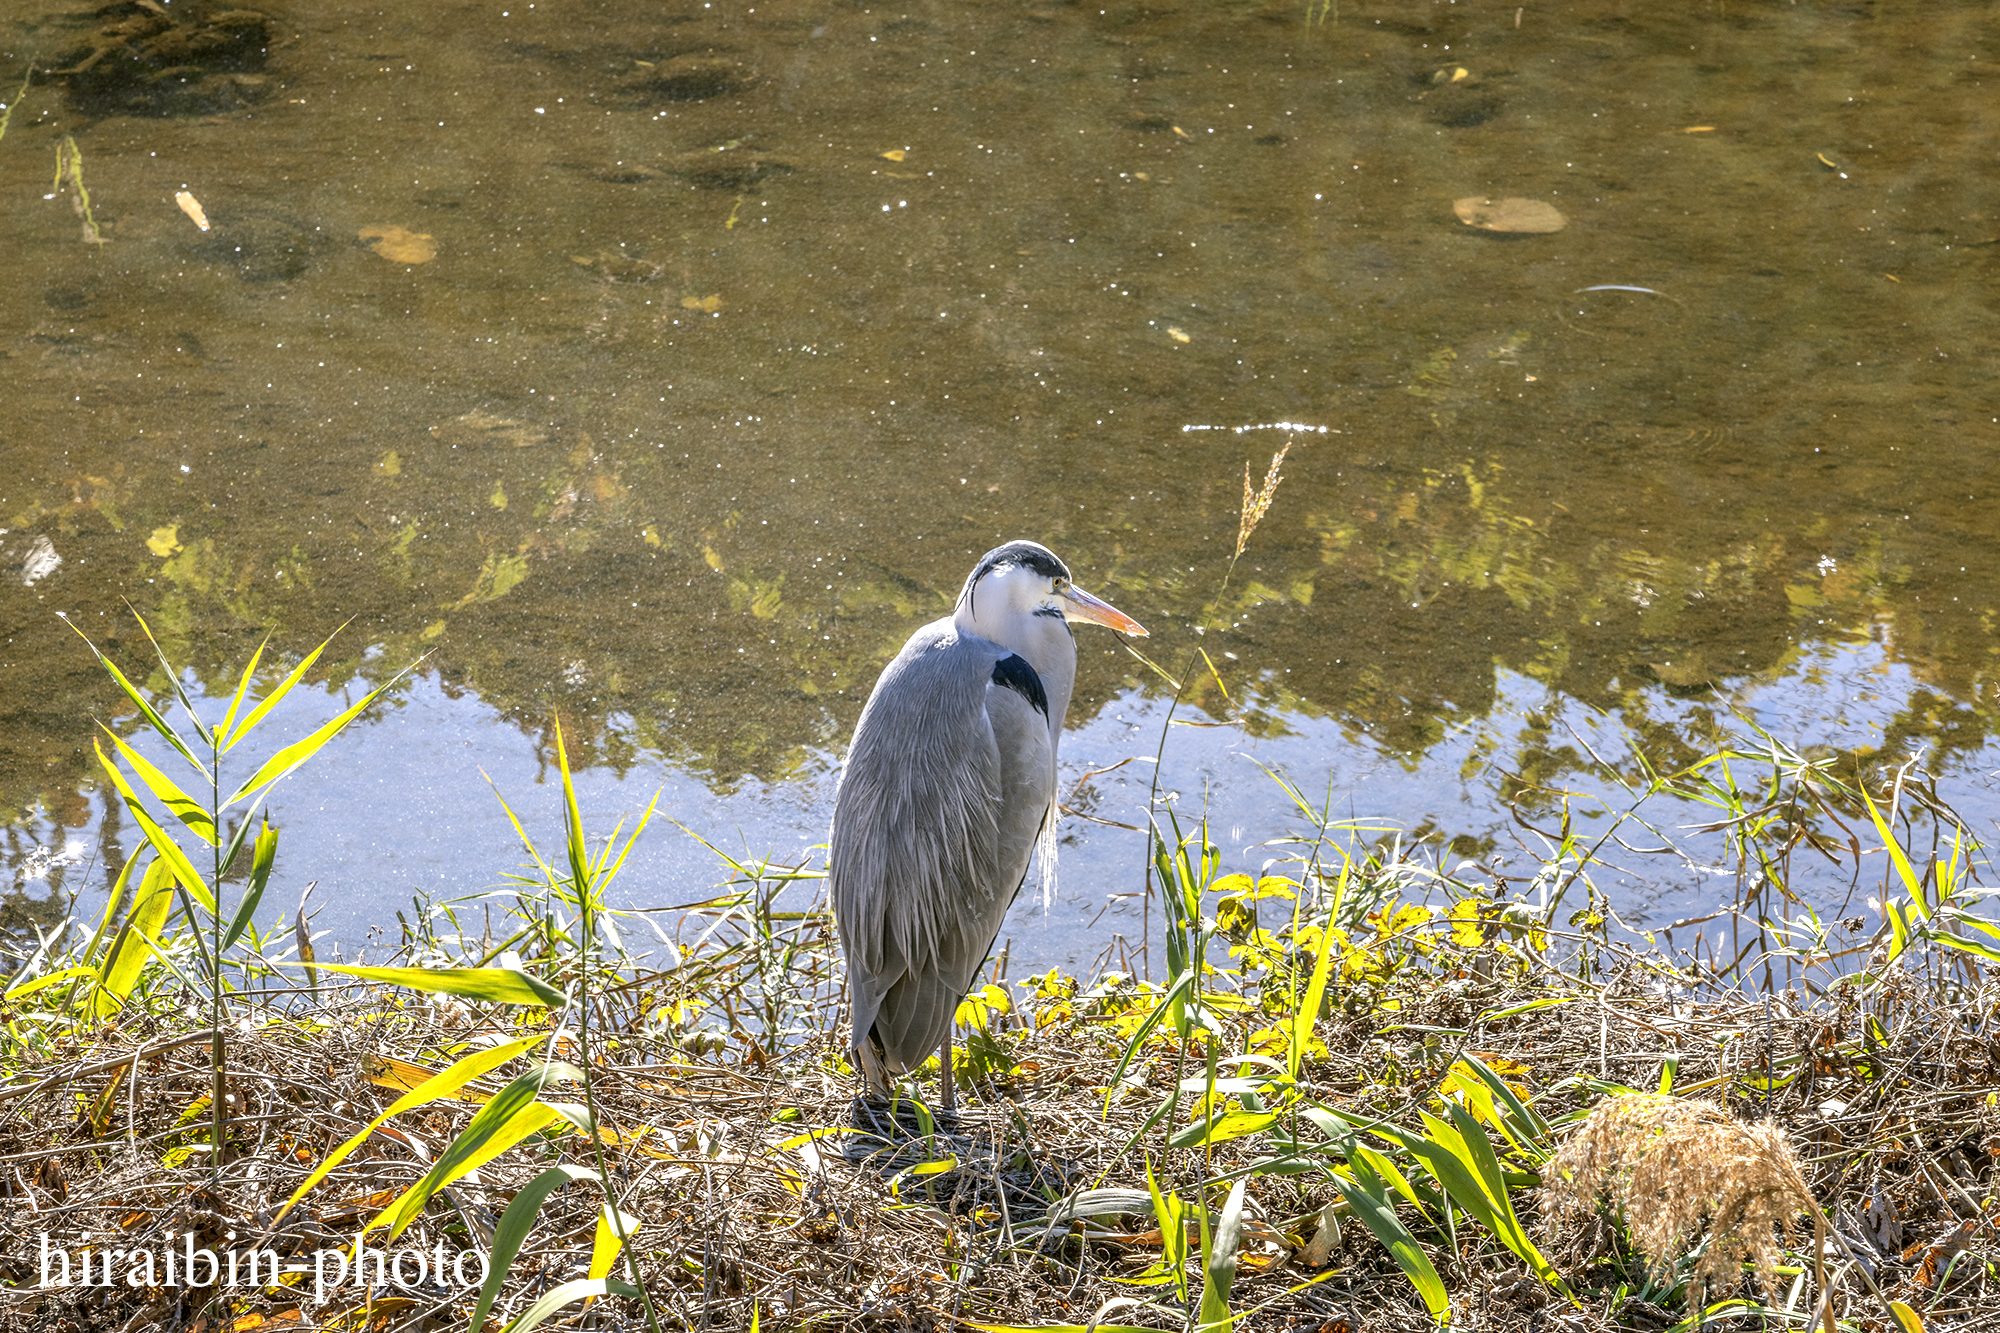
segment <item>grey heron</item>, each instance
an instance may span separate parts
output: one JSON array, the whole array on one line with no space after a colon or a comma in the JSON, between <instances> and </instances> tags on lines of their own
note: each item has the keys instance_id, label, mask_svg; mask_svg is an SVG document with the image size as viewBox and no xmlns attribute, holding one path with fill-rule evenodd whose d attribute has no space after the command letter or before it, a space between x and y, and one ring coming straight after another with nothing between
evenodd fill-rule
<instances>
[{"instance_id":1,"label":"grey heron","mask_svg":"<svg viewBox=\"0 0 2000 1333\"><path fill-rule=\"evenodd\" d=\"M873 1090L886 1094L892 1075L919 1068L933 1051L942 1054L942 1108L956 1110L949 1048L954 1013L987 955L1026 874L1037 842L1055 826L1058 748L1075 677L1076 653L1070 621L1087 621L1140 637L1148 633L1137 621L1074 585L1065 563L1038 543L1014 540L985 554L967 578L952 614L919 628L880 676L859 720L837 792L830 842L829 889L848 971L853 1063Z\"/></svg>"}]
</instances>

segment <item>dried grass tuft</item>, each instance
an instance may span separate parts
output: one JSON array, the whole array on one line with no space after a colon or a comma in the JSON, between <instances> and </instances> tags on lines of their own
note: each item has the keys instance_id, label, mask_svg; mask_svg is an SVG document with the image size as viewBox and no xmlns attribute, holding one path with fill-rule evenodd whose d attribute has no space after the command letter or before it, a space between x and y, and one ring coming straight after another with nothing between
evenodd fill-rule
<instances>
[{"instance_id":1,"label":"dried grass tuft","mask_svg":"<svg viewBox=\"0 0 2000 1333\"><path fill-rule=\"evenodd\" d=\"M1623 1212L1633 1242L1662 1275L1706 1228L1706 1243L1689 1279L1689 1309L1702 1309L1710 1286L1732 1290L1743 1258L1752 1258L1766 1293L1775 1293L1777 1261L1800 1212L1819 1212L1787 1134L1773 1121L1740 1123L1714 1101L1637 1093L1611 1097L1600 1103L1551 1160L1542 1193L1553 1220L1607 1203Z\"/></svg>"},{"instance_id":2,"label":"dried grass tuft","mask_svg":"<svg viewBox=\"0 0 2000 1333\"><path fill-rule=\"evenodd\" d=\"M1270 507L1282 478L1281 467L1293 441L1288 437L1283 447L1274 455L1261 488L1253 488L1249 463L1245 463L1243 496L1238 537L1233 557L1240 557L1254 531Z\"/></svg>"}]
</instances>

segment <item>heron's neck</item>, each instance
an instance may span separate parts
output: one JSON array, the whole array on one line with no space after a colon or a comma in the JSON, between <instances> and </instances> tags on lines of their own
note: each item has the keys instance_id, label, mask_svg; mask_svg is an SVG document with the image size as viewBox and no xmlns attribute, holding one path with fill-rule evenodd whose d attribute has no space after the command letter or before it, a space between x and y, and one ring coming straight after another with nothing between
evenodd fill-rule
<instances>
[{"instance_id":1,"label":"heron's neck","mask_svg":"<svg viewBox=\"0 0 2000 1333\"><path fill-rule=\"evenodd\" d=\"M1024 658L1040 677L1048 704L1052 741L1059 741L1075 680L1076 657L1073 633L1060 616L1040 615L1007 616L1002 624L989 623L1002 618L971 616L962 605L954 618L960 631L975 634L997 643Z\"/></svg>"}]
</instances>

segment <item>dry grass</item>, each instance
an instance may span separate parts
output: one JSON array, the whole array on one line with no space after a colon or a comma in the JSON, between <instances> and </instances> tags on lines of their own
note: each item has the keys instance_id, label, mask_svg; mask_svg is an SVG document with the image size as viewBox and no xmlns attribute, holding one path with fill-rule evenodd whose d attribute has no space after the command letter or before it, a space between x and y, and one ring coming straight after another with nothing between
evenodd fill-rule
<instances>
[{"instance_id":1,"label":"dry grass","mask_svg":"<svg viewBox=\"0 0 2000 1333\"><path fill-rule=\"evenodd\" d=\"M1708 1287L1734 1288L1744 1257L1752 1259L1766 1292L1776 1299L1776 1268L1799 1214L1818 1211L1789 1138L1773 1120L1740 1123L1715 1101L1630 1092L1601 1102L1543 1169L1543 1196L1554 1218L1610 1205L1624 1219L1633 1239L1663 1279L1705 1230L1705 1243L1689 1278L1691 1307L1703 1305Z\"/></svg>"},{"instance_id":2,"label":"dry grass","mask_svg":"<svg viewBox=\"0 0 2000 1333\"><path fill-rule=\"evenodd\" d=\"M670 997L671 973L606 1021L618 1047L600 1066L599 1093L647 1282L668 1327L695 1333L785 1329L925 1333L977 1323L1082 1325L1110 1298L1138 1295L1152 1304L1118 1311L1118 1322L1178 1331L1189 1317L1170 1287L1130 1287L1159 1261L1162 1241L1148 1204L1129 1195L1090 1218L1049 1223L1050 1204L1090 1187L1144 1191L1147 1172L1183 1197L1271 1155L1263 1135L1187 1150L1164 1146L1184 1113L1139 1132L1175 1082L1201 1071L1202 1049L1150 1039L1105 1112L1133 987L1112 982L1014 1017L995 1034L1013 1068L978 1085L962 1123L928 1138L855 1109L834 1033L808 1030L775 1054L745 1031L704 1038L648 1030L636 1015ZM1328 1051L1305 1067L1303 1086L1321 1104L1413 1122L1458 1043L1427 1046L1410 1035L1534 998L1577 997L1483 1026L1474 1045L1556 1119L1596 1104L1599 1069L1634 1086L1657 1080L1662 1050L1679 1048L1682 1083L1713 1083L1717 1102L1628 1095L1600 1108L1565 1145L1544 1226L1607 1194L1624 1200L1639 1256L1609 1252L1568 1272L1581 1306L1569 1311L1480 1229L1461 1223L1456 1252L1432 1229L1418 1234L1452 1293L1455 1321L1502 1333L1540 1328L1660 1330L1676 1278L1643 1284L1707 1217L1709 1246L1686 1279L1710 1297L1733 1294L1745 1250L1769 1278L1787 1224L1812 1193L1826 1201L1885 1292L1920 1305L1930 1329L1975 1328L1988 1293L1992 1227L1967 1201L1991 1197L1997 1180L1987 1091L2000 1087L2000 1052L1960 1050L1964 998L1921 989L1903 1002L1893 1049L1874 1040L1867 1005L1801 1007L1764 1028L1759 1004L1725 995L1697 1004L1552 973L1491 981L1446 949L1427 970L1340 986L1317 1032ZM438 1067L446 1049L521 1029L455 1005L429 1007L355 987L308 1017L262 1012L233 1047L233 1155L218 1175L197 1156L166 1166L173 1147L206 1133L200 1114L178 1130L209 1078L202 1047L160 1048L196 1026L170 1009L83 1033L32 1073L0 1087L11 1122L0 1139L0 1254L10 1286L32 1289L37 1233L87 1231L138 1247L190 1229L218 1247L228 1231L292 1255L346 1242L374 1209L423 1170L407 1145L381 1138L346 1163L267 1239L264 1229L312 1163L397 1095L371 1078L371 1056L388 1051ZM1434 1325L1386 1251L1350 1217L1322 1267L1309 1266L1307 1247L1338 1191L1317 1171L1255 1177L1231 1303L1240 1333L1426 1330ZM188 1290L20 1291L0 1326L60 1333L218 1330L258 1314L273 1333L296 1327L437 1330L462 1328L470 1293L435 1287L313 1302L308 1291L245 1291L214 1305ZM554 1162L588 1160L573 1134L511 1151L422 1215L403 1245L466 1247L468 1218L490 1221L527 1179ZM505 1312L586 1270L597 1196L581 1185L552 1198L507 1282ZM433 1153L469 1120L472 1104L444 1101L395 1122ZM1740 1041L1753 1029L1786 1083L1768 1102L1741 1080ZM1836 1314L1880 1317L1858 1271L1838 1279ZM614 1301L590 1316L598 1328L637 1328L637 1313ZM144 1046L137 1075L105 1065ZM1900 1242L1880 1240L1885 1209L1901 1229ZM1775 1123L1748 1127L1731 1116L1766 1111ZM949 1158L954 1166L927 1176L907 1168ZM1796 1162L1786 1140L1812 1145Z\"/></svg>"}]
</instances>

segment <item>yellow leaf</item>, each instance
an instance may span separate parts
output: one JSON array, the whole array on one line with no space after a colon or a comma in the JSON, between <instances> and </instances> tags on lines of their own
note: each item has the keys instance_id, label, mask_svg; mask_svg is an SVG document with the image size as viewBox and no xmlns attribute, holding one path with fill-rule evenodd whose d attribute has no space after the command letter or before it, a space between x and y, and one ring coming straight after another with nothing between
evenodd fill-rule
<instances>
[{"instance_id":1,"label":"yellow leaf","mask_svg":"<svg viewBox=\"0 0 2000 1333\"><path fill-rule=\"evenodd\" d=\"M907 156L907 150L898 149L884 152L880 154L881 157L894 162L903 162Z\"/></svg>"},{"instance_id":2,"label":"yellow leaf","mask_svg":"<svg viewBox=\"0 0 2000 1333\"><path fill-rule=\"evenodd\" d=\"M1467 898L1456 901L1449 912L1452 944L1466 948L1479 948L1485 941L1485 933L1482 927L1480 905L1476 899Z\"/></svg>"},{"instance_id":3,"label":"yellow leaf","mask_svg":"<svg viewBox=\"0 0 2000 1333\"><path fill-rule=\"evenodd\" d=\"M687 296L681 299L682 308L710 313L718 312L725 305L723 300L719 295L711 294L704 297Z\"/></svg>"},{"instance_id":4,"label":"yellow leaf","mask_svg":"<svg viewBox=\"0 0 2000 1333\"><path fill-rule=\"evenodd\" d=\"M411 1091L436 1077L441 1071L386 1055L376 1054L364 1059L363 1068L370 1083L399 1091ZM490 1100L490 1093L469 1085L452 1094L456 1099L477 1104Z\"/></svg>"},{"instance_id":5,"label":"yellow leaf","mask_svg":"<svg viewBox=\"0 0 2000 1333\"><path fill-rule=\"evenodd\" d=\"M176 192L175 201L177 205L197 226L200 231L205 232L210 231L210 224L198 199L190 191L183 190Z\"/></svg>"},{"instance_id":6,"label":"yellow leaf","mask_svg":"<svg viewBox=\"0 0 2000 1333\"><path fill-rule=\"evenodd\" d=\"M359 229L358 239L369 244L369 248L389 262L415 265L428 262L437 256L437 248L434 238L429 234L413 232L399 226L370 226Z\"/></svg>"},{"instance_id":7,"label":"yellow leaf","mask_svg":"<svg viewBox=\"0 0 2000 1333\"><path fill-rule=\"evenodd\" d=\"M169 557L183 548L178 538L177 525L169 525L155 529L147 541L148 548L157 556L163 558Z\"/></svg>"},{"instance_id":8,"label":"yellow leaf","mask_svg":"<svg viewBox=\"0 0 2000 1333\"><path fill-rule=\"evenodd\" d=\"M1192 337L1179 327L1169 327L1166 331L1169 337L1180 343L1189 343Z\"/></svg>"}]
</instances>

